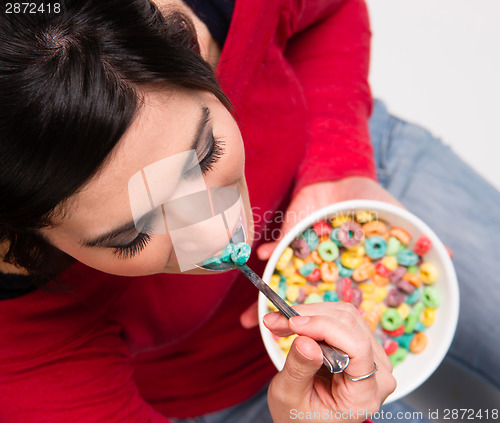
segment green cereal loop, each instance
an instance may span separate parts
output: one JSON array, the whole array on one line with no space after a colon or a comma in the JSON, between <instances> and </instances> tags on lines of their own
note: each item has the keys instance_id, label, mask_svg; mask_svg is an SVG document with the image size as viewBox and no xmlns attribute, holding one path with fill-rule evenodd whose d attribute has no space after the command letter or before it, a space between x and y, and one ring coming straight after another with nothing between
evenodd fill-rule
<instances>
[{"instance_id":1,"label":"green cereal loop","mask_svg":"<svg viewBox=\"0 0 500 423\"><path fill-rule=\"evenodd\" d=\"M381 319L381 324L383 328L389 331L392 331L397 329L403 324L403 320L401 316L397 310L389 307L383 312Z\"/></svg>"},{"instance_id":2,"label":"green cereal loop","mask_svg":"<svg viewBox=\"0 0 500 423\"><path fill-rule=\"evenodd\" d=\"M400 347L392 354L388 356L390 361L394 368L395 367L399 364L404 361L407 355L408 351L404 348Z\"/></svg>"},{"instance_id":3,"label":"green cereal loop","mask_svg":"<svg viewBox=\"0 0 500 423\"><path fill-rule=\"evenodd\" d=\"M299 273L303 276L305 277L312 273L316 267L316 266L313 262L309 262L304 265L299 269Z\"/></svg>"},{"instance_id":4,"label":"green cereal loop","mask_svg":"<svg viewBox=\"0 0 500 423\"><path fill-rule=\"evenodd\" d=\"M316 293L312 293L305 299L304 304L317 303L323 302L323 300L322 296Z\"/></svg>"},{"instance_id":5,"label":"green cereal loop","mask_svg":"<svg viewBox=\"0 0 500 423\"><path fill-rule=\"evenodd\" d=\"M222 253L221 254L221 260L224 262L231 262L231 256L233 252L235 247L233 243L229 243Z\"/></svg>"},{"instance_id":6,"label":"green cereal loop","mask_svg":"<svg viewBox=\"0 0 500 423\"><path fill-rule=\"evenodd\" d=\"M418 322L419 322L420 316L424 308L424 307L423 303L419 302L413 308L408 316L406 320L405 327L405 333L408 334L413 332Z\"/></svg>"},{"instance_id":7,"label":"green cereal loop","mask_svg":"<svg viewBox=\"0 0 500 423\"><path fill-rule=\"evenodd\" d=\"M251 252L251 247L246 243L243 242L236 244L232 253L231 254L231 259L234 263L238 265L242 265L246 263L248 260L250 256Z\"/></svg>"},{"instance_id":8,"label":"green cereal loop","mask_svg":"<svg viewBox=\"0 0 500 423\"><path fill-rule=\"evenodd\" d=\"M323 260L323 261L328 262L332 262L338 257L339 253L339 249L337 245L332 241L330 239L319 244L318 249L318 253Z\"/></svg>"},{"instance_id":9,"label":"green cereal loop","mask_svg":"<svg viewBox=\"0 0 500 423\"><path fill-rule=\"evenodd\" d=\"M440 295L438 291L435 287L429 286L423 289L422 301L426 307L431 309L435 309L439 306L441 299Z\"/></svg>"},{"instance_id":10,"label":"green cereal loop","mask_svg":"<svg viewBox=\"0 0 500 423\"><path fill-rule=\"evenodd\" d=\"M411 266L410 265L407 269L408 272L410 273L414 273L414 274L418 273L419 270L417 266L415 265Z\"/></svg>"},{"instance_id":11,"label":"green cereal loop","mask_svg":"<svg viewBox=\"0 0 500 423\"><path fill-rule=\"evenodd\" d=\"M395 256L398 252L402 244L401 243L397 238L393 237L389 237L387 241L387 246L386 255L393 256Z\"/></svg>"}]
</instances>

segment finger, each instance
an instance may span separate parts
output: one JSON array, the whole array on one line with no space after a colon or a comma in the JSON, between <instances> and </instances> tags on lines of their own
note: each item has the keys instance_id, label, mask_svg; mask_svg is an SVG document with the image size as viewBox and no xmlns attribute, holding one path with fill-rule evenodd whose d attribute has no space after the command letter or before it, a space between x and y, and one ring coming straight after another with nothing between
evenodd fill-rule
<instances>
[{"instance_id":1,"label":"finger","mask_svg":"<svg viewBox=\"0 0 500 423\"><path fill-rule=\"evenodd\" d=\"M321 350L317 343L310 338L298 336L294 341L287 356L283 369L273 380L273 388L281 392L286 392L288 402L298 404L302 403L307 396L311 394L315 375L322 365L322 355Z\"/></svg>"},{"instance_id":2,"label":"finger","mask_svg":"<svg viewBox=\"0 0 500 423\"><path fill-rule=\"evenodd\" d=\"M271 256L274 250L278 244L278 242L268 242L270 243L266 243L259 246L256 251L257 255L260 260L268 260Z\"/></svg>"},{"instance_id":3,"label":"finger","mask_svg":"<svg viewBox=\"0 0 500 423\"><path fill-rule=\"evenodd\" d=\"M345 351L350 356L350 360L347 370L354 377L365 375L371 372L374 367L374 357L371 338L365 334L355 319L353 321L346 324L330 316L296 316L289 320L290 329L299 335L307 336L316 340L323 340L329 344Z\"/></svg>"},{"instance_id":4,"label":"finger","mask_svg":"<svg viewBox=\"0 0 500 423\"><path fill-rule=\"evenodd\" d=\"M258 302L256 301L243 312L240 316L240 322L243 327L247 329L249 329L258 325Z\"/></svg>"}]
</instances>

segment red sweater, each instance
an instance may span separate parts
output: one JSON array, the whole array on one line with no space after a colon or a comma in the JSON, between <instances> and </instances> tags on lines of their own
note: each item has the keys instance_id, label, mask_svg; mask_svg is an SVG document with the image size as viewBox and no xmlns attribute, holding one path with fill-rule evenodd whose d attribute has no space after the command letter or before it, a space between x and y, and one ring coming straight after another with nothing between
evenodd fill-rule
<instances>
[{"instance_id":1,"label":"red sweater","mask_svg":"<svg viewBox=\"0 0 500 423\"><path fill-rule=\"evenodd\" d=\"M247 331L239 324L239 315L258 297L255 288L235 272L212 276L162 275L128 278L108 275L77 264L62 275L60 281L73 287L69 292L38 290L22 297L0 302L0 419L1 423L116 422L169 422L165 416L189 417L215 411L246 399L262 388L275 372L261 341L258 327ZM367 124L371 103L367 79L370 34L365 6L362 0L337 1L331 0L238 0L218 71L224 89L235 106L246 149L246 175L258 234L262 235L266 226L263 217L286 206L291 193L308 184L356 175L376 178ZM249 265L261 274L265 264L252 257Z\"/></svg>"}]
</instances>

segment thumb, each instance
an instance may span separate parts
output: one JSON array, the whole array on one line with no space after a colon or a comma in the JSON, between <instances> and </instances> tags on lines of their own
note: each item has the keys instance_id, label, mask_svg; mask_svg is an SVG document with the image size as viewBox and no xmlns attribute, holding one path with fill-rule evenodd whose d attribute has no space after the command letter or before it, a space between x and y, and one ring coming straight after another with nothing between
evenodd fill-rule
<instances>
[{"instance_id":1,"label":"thumb","mask_svg":"<svg viewBox=\"0 0 500 423\"><path fill-rule=\"evenodd\" d=\"M283 370L275 377L274 385L276 389L280 389L283 392L287 392L287 396L290 400L294 400L302 402L310 393L313 388L314 377L322 365L322 353L318 344L309 337L299 336L294 341L287 356Z\"/></svg>"}]
</instances>

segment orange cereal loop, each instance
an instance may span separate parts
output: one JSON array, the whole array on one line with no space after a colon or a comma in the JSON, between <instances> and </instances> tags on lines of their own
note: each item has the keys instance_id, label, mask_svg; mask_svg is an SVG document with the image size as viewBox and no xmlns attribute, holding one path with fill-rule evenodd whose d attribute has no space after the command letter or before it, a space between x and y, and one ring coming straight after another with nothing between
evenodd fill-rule
<instances>
[{"instance_id":1,"label":"orange cereal loop","mask_svg":"<svg viewBox=\"0 0 500 423\"><path fill-rule=\"evenodd\" d=\"M314 263L319 265L323 263L323 261L320 256L317 250L314 250L311 254L312 260Z\"/></svg>"},{"instance_id":2,"label":"orange cereal loop","mask_svg":"<svg viewBox=\"0 0 500 423\"><path fill-rule=\"evenodd\" d=\"M370 329L373 333L375 331L377 327L379 322L379 318L375 313L369 312L363 315L364 320L365 320L370 328Z\"/></svg>"},{"instance_id":3,"label":"orange cereal loop","mask_svg":"<svg viewBox=\"0 0 500 423\"><path fill-rule=\"evenodd\" d=\"M314 293L318 292L318 288L316 286L310 285L309 284L303 287L304 293L307 295L311 295L309 294Z\"/></svg>"},{"instance_id":4,"label":"orange cereal loop","mask_svg":"<svg viewBox=\"0 0 500 423\"><path fill-rule=\"evenodd\" d=\"M322 235L324 236L319 237L319 243L326 241L330 241L330 239L329 235Z\"/></svg>"},{"instance_id":5,"label":"orange cereal loop","mask_svg":"<svg viewBox=\"0 0 500 423\"><path fill-rule=\"evenodd\" d=\"M379 236L385 240L387 242L389 238L390 234L389 236L389 232L385 232L379 235Z\"/></svg>"},{"instance_id":6,"label":"orange cereal loop","mask_svg":"<svg viewBox=\"0 0 500 423\"><path fill-rule=\"evenodd\" d=\"M420 287L422 283L422 278L419 274L415 273L408 272L404 274L402 278L403 279L409 282L416 287Z\"/></svg>"},{"instance_id":7,"label":"orange cereal loop","mask_svg":"<svg viewBox=\"0 0 500 423\"><path fill-rule=\"evenodd\" d=\"M379 286L386 286L389 282L389 278L382 276L377 273L376 273L372 276L372 280L374 283L375 284Z\"/></svg>"},{"instance_id":8,"label":"orange cereal loop","mask_svg":"<svg viewBox=\"0 0 500 423\"><path fill-rule=\"evenodd\" d=\"M408 246L410 243L412 239L411 235L405 230L399 227L395 227L391 229L390 228L389 235L394 237L400 241L400 242L406 246Z\"/></svg>"},{"instance_id":9,"label":"orange cereal loop","mask_svg":"<svg viewBox=\"0 0 500 423\"><path fill-rule=\"evenodd\" d=\"M426 348L428 343L428 339L427 335L423 332L417 332L411 341L410 346L410 351L416 354L420 353L421 352Z\"/></svg>"},{"instance_id":10,"label":"orange cereal loop","mask_svg":"<svg viewBox=\"0 0 500 423\"><path fill-rule=\"evenodd\" d=\"M335 282L338 277L339 274L337 266L334 262L325 262L320 265L320 271L322 280L326 282Z\"/></svg>"},{"instance_id":11,"label":"orange cereal loop","mask_svg":"<svg viewBox=\"0 0 500 423\"><path fill-rule=\"evenodd\" d=\"M375 274L375 267L371 262L365 263L367 262L363 262L359 267L354 270L352 277L356 282L360 282L368 279L373 277Z\"/></svg>"},{"instance_id":12,"label":"orange cereal loop","mask_svg":"<svg viewBox=\"0 0 500 423\"><path fill-rule=\"evenodd\" d=\"M362 225L362 228L367 238L370 237L377 235L380 236L385 233L387 229L386 225L383 222L375 220Z\"/></svg>"}]
</instances>

